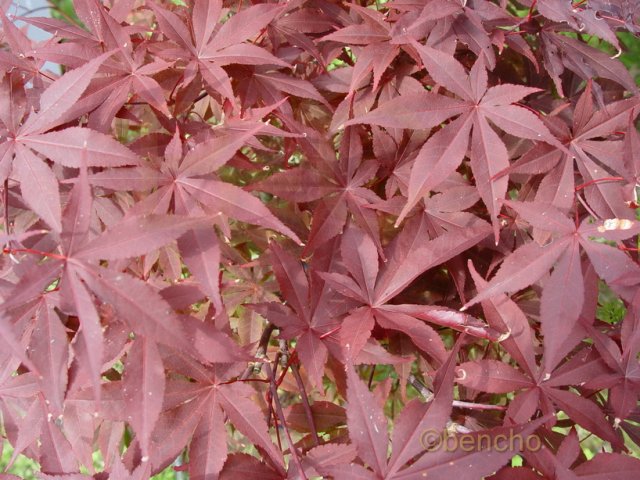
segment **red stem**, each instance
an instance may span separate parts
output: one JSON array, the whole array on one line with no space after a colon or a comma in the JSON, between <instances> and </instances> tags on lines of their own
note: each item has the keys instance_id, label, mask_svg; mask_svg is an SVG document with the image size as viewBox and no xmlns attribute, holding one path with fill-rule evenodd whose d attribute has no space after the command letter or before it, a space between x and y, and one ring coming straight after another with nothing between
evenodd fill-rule
<instances>
[{"instance_id":1,"label":"red stem","mask_svg":"<svg viewBox=\"0 0 640 480\"><path fill-rule=\"evenodd\" d=\"M626 180L622 177L602 177L604 178L594 179L592 180L583 184L576 186L575 189L576 192L594 184L608 182L622 181Z\"/></svg>"},{"instance_id":2,"label":"red stem","mask_svg":"<svg viewBox=\"0 0 640 480\"><path fill-rule=\"evenodd\" d=\"M623 245L618 245L618 249L621 250L626 251L630 251L639 252L640 250L639 248L627 247Z\"/></svg>"},{"instance_id":3,"label":"red stem","mask_svg":"<svg viewBox=\"0 0 640 480\"><path fill-rule=\"evenodd\" d=\"M67 260L66 256L48 252L43 252L43 251L25 248L3 248L2 254L27 253L41 255L45 257L57 259L62 260Z\"/></svg>"},{"instance_id":4,"label":"red stem","mask_svg":"<svg viewBox=\"0 0 640 480\"><path fill-rule=\"evenodd\" d=\"M533 0L527 16L526 18L526 22L527 22L531 21L533 13L533 11L537 4L537 0Z\"/></svg>"},{"instance_id":5,"label":"red stem","mask_svg":"<svg viewBox=\"0 0 640 480\"><path fill-rule=\"evenodd\" d=\"M340 325L335 328L319 336L319 339L323 339L328 337L339 330L340 330L341 326L342 325Z\"/></svg>"}]
</instances>

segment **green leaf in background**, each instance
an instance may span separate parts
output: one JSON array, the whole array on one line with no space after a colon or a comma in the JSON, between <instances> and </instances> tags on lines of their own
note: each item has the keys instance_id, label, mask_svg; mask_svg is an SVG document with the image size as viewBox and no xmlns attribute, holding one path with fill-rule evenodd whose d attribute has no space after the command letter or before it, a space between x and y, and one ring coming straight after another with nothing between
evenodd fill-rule
<instances>
[{"instance_id":1,"label":"green leaf in background","mask_svg":"<svg viewBox=\"0 0 640 480\"><path fill-rule=\"evenodd\" d=\"M639 38L628 32L622 32L617 35L625 47L625 52L620 58L621 60L629 70L634 77L638 85L640 85L640 38Z\"/></svg>"},{"instance_id":2,"label":"green leaf in background","mask_svg":"<svg viewBox=\"0 0 640 480\"><path fill-rule=\"evenodd\" d=\"M82 23L76 14L74 8L72 0L51 0L52 10L51 8L52 17L68 21L71 20L78 25L82 25Z\"/></svg>"}]
</instances>

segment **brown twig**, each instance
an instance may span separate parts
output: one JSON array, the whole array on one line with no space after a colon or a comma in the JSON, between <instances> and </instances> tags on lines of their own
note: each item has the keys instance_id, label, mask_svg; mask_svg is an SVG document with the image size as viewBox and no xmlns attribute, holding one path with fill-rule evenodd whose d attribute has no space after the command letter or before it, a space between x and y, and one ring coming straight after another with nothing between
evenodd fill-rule
<instances>
[{"instance_id":1,"label":"brown twig","mask_svg":"<svg viewBox=\"0 0 640 480\"><path fill-rule=\"evenodd\" d=\"M269 342L272 334L276 327L273 323L268 323L261 336L255 356L257 359L265 358ZM239 378L238 380L241 381L248 379L251 374L258 374L262 371L263 362L258 361L248 367Z\"/></svg>"},{"instance_id":2,"label":"brown twig","mask_svg":"<svg viewBox=\"0 0 640 480\"><path fill-rule=\"evenodd\" d=\"M368 388L371 389L372 384L374 377L376 366L377 365L373 365L372 367L368 381Z\"/></svg>"}]
</instances>

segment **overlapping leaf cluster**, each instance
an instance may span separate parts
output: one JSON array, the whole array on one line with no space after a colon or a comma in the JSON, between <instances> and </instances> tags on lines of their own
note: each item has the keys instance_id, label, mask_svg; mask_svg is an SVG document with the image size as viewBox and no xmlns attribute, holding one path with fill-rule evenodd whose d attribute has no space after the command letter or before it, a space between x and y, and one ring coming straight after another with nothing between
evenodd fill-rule
<instances>
[{"instance_id":1,"label":"overlapping leaf cluster","mask_svg":"<svg viewBox=\"0 0 640 480\"><path fill-rule=\"evenodd\" d=\"M178 460L191 478L346 479L482 478L565 479L630 479L640 474L640 462L632 456L640 447L640 276L637 209L640 190L640 97L634 81L619 60L618 31L640 35L640 10L634 0L394 0L390 2L163 0L74 0L76 18L14 17L9 2L3 2L0 61L0 171L3 255L0 261L0 407L3 437L15 451L39 462L42 478L146 479ZM479 449L429 449L423 438L426 431L494 439ZM503 447L505 437L535 435L544 448L520 451ZM598 317L604 297L618 304L621 318ZM588 456L581 443L585 436L598 439L607 451ZM34 43L27 33L36 27L52 34L49 40ZM514 454L520 453L521 466L510 466Z\"/></svg>"}]
</instances>

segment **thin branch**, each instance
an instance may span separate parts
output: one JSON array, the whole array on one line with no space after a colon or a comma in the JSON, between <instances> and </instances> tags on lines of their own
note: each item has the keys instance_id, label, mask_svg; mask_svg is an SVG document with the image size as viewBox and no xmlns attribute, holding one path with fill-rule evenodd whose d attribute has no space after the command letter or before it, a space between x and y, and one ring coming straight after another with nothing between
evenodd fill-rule
<instances>
[{"instance_id":1,"label":"thin branch","mask_svg":"<svg viewBox=\"0 0 640 480\"><path fill-rule=\"evenodd\" d=\"M491 405L455 400L452 402L453 407L480 410L493 410L502 411L506 410L506 407L501 405ZM408 383L412 385L423 397L428 402L434 399L434 393L424 385L418 378L411 374L408 378Z\"/></svg>"},{"instance_id":2,"label":"thin branch","mask_svg":"<svg viewBox=\"0 0 640 480\"><path fill-rule=\"evenodd\" d=\"M267 327L266 327L261 336L255 356L256 358L260 359L265 358L269 342L272 334L276 327L273 323L268 323ZM262 367L265 362L258 361L248 367L239 378L240 381L243 381L253 374L256 375L262 371Z\"/></svg>"},{"instance_id":3,"label":"thin branch","mask_svg":"<svg viewBox=\"0 0 640 480\"><path fill-rule=\"evenodd\" d=\"M275 376L273 371L268 363L264 363L267 375L271 378L270 386L272 398L274 402L277 415L285 432L293 460L300 473L301 478L304 480L308 480L304 472L300 458L293 441L291 437L291 434L286 422L281 404L278 396Z\"/></svg>"},{"instance_id":4,"label":"thin branch","mask_svg":"<svg viewBox=\"0 0 640 480\"><path fill-rule=\"evenodd\" d=\"M419 379L412 374L410 374L408 378L408 383L416 389L419 392L426 402L432 401L434 396L433 392L426 387Z\"/></svg>"},{"instance_id":5,"label":"thin branch","mask_svg":"<svg viewBox=\"0 0 640 480\"><path fill-rule=\"evenodd\" d=\"M377 365L373 365L372 367L368 381L368 388L371 389L372 384L374 377L376 366Z\"/></svg>"},{"instance_id":6,"label":"thin branch","mask_svg":"<svg viewBox=\"0 0 640 480\"><path fill-rule=\"evenodd\" d=\"M300 394L307 421L313 437L315 446L319 446L320 441L315 424L312 411L308 399L307 392L298 367L298 363L294 357L290 363L292 372L300 392ZM281 340L280 346L284 356L289 356L288 347L285 340ZM295 356L295 352L294 350L293 356Z\"/></svg>"}]
</instances>

